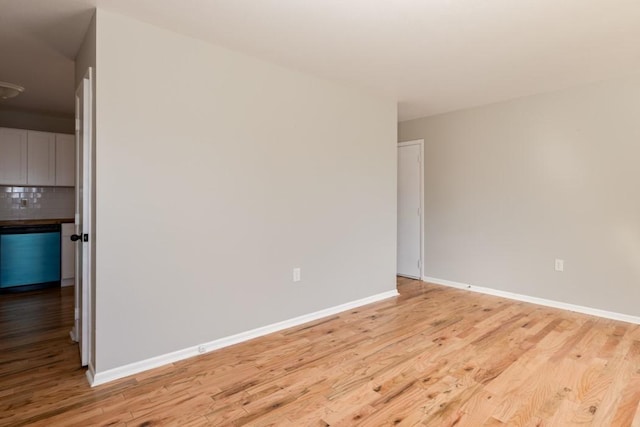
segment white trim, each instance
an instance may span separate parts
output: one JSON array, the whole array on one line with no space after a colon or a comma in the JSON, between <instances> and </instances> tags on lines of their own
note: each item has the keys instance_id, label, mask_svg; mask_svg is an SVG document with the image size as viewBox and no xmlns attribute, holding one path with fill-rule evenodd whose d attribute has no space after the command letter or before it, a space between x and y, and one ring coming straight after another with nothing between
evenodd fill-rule
<instances>
[{"instance_id":1,"label":"white trim","mask_svg":"<svg viewBox=\"0 0 640 427\"><path fill-rule=\"evenodd\" d=\"M96 373L90 364L87 373L87 377L91 386L97 386L118 379L144 371L155 368L204 353L250 340L262 336L313 321L358 307L394 297L398 295L397 290L392 290L357 300L297 317L215 340L210 342L190 347L101 372Z\"/></svg>"},{"instance_id":2,"label":"white trim","mask_svg":"<svg viewBox=\"0 0 640 427\"><path fill-rule=\"evenodd\" d=\"M86 372L86 376L90 385L93 386L95 385L95 370L90 360L87 366L88 368Z\"/></svg>"},{"instance_id":3,"label":"white trim","mask_svg":"<svg viewBox=\"0 0 640 427\"><path fill-rule=\"evenodd\" d=\"M76 127L75 131L76 149L75 234L82 236L86 234L93 240L91 225L91 191L93 131L93 69L89 66L75 92L75 100L76 110L75 115ZM74 335L79 344L81 360L81 365L86 366L93 356L91 352L94 335L92 321L91 292L91 271L92 265L90 247L91 243L82 240L76 245L75 260L75 278L79 279L74 281L76 315L74 321ZM80 207L79 203L82 198L82 219L78 214ZM79 126L80 118L82 112L82 130ZM82 253L82 262L79 262L78 253ZM80 183L80 173L83 177ZM80 198L80 188L83 192Z\"/></svg>"},{"instance_id":4,"label":"white trim","mask_svg":"<svg viewBox=\"0 0 640 427\"><path fill-rule=\"evenodd\" d=\"M82 284L83 288L82 295L82 318L83 326L81 331L82 335L81 343L87 364L93 359L92 351L94 336L94 326L92 322L92 283L91 283L93 264L91 257L91 247L94 237L92 226L92 179L93 125L93 67L88 67L83 80L85 87L83 93L84 97L83 104L83 160L82 164L83 170L83 213L82 235L89 235L90 242L82 241L81 245L83 253Z\"/></svg>"},{"instance_id":5,"label":"white trim","mask_svg":"<svg viewBox=\"0 0 640 427\"><path fill-rule=\"evenodd\" d=\"M416 139L418 140L413 140L400 142L399 141L397 145L400 147L407 146L411 145L424 144L424 139Z\"/></svg>"},{"instance_id":6,"label":"white trim","mask_svg":"<svg viewBox=\"0 0 640 427\"><path fill-rule=\"evenodd\" d=\"M513 300L566 310L594 316L636 324L640 324L640 317L621 313L614 312L552 300L515 293L479 286L430 277L423 277L422 280L430 283L491 295Z\"/></svg>"},{"instance_id":7,"label":"white trim","mask_svg":"<svg viewBox=\"0 0 640 427\"><path fill-rule=\"evenodd\" d=\"M424 217L425 213L424 204L424 197L425 193L424 189L425 181L424 172L425 168L424 149L424 139L423 139L400 142L396 146L401 147L413 145L419 145L420 149L420 222L420 262L419 275L418 279L424 275L425 253L425 232Z\"/></svg>"}]
</instances>

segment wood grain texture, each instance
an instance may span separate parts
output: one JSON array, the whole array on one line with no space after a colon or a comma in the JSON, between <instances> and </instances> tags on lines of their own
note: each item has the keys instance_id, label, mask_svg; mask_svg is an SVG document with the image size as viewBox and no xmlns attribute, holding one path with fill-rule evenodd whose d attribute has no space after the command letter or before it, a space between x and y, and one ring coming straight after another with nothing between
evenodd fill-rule
<instances>
[{"instance_id":1,"label":"wood grain texture","mask_svg":"<svg viewBox=\"0 0 640 427\"><path fill-rule=\"evenodd\" d=\"M78 348L68 337L72 324L73 288L63 288L24 294L0 296L0 426L74 426L200 426L354 426L418 425L437 426L640 426L640 326L399 278L398 285L400 296L256 339L90 389L79 365Z\"/></svg>"}]
</instances>

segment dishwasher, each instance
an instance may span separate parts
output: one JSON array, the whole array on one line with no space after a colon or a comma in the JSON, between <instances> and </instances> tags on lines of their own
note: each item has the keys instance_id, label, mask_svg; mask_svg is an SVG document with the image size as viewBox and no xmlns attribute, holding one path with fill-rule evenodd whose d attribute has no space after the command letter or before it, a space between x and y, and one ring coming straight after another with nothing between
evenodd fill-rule
<instances>
[{"instance_id":1,"label":"dishwasher","mask_svg":"<svg viewBox=\"0 0 640 427\"><path fill-rule=\"evenodd\" d=\"M0 292L12 292L38 289L60 285L61 263L61 226L56 225L8 226L0 227Z\"/></svg>"}]
</instances>

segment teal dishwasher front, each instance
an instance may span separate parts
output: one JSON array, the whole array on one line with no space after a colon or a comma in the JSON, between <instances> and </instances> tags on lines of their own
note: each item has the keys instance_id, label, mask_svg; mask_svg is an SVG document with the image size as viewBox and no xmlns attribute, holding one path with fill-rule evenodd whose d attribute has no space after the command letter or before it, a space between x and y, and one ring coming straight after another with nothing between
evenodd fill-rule
<instances>
[{"instance_id":1,"label":"teal dishwasher front","mask_svg":"<svg viewBox=\"0 0 640 427\"><path fill-rule=\"evenodd\" d=\"M61 254L60 225L42 225L40 226L10 226L0 227L0 291L9 291L26 290L56 285L60 285L60 258Z\"/></svg>"}]
</instances>

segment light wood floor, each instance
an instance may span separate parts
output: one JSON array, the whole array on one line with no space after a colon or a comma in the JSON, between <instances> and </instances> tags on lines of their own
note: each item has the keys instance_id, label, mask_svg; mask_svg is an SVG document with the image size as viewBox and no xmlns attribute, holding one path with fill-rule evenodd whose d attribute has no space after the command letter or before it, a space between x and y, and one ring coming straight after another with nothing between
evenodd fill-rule
<instances>
[{"instance_id":1,"label":"light wood floor","mask_svg":"<svg viewBox=\"0 0 640 427\"><path fill-rule=\"evenodd\" d=\"M70 288L20 295L0 295L0 425L84 426L99 425L153 426L166 425L207 425L372 426L397 425L458 426L571 426L575 425L612 426L640 425L640 327L633 325L402 279L398 286L401 296L308 324L91 389L79 364L77 348L67 336L72 322L72 296Z\"/></svg>"}]
</instances>

